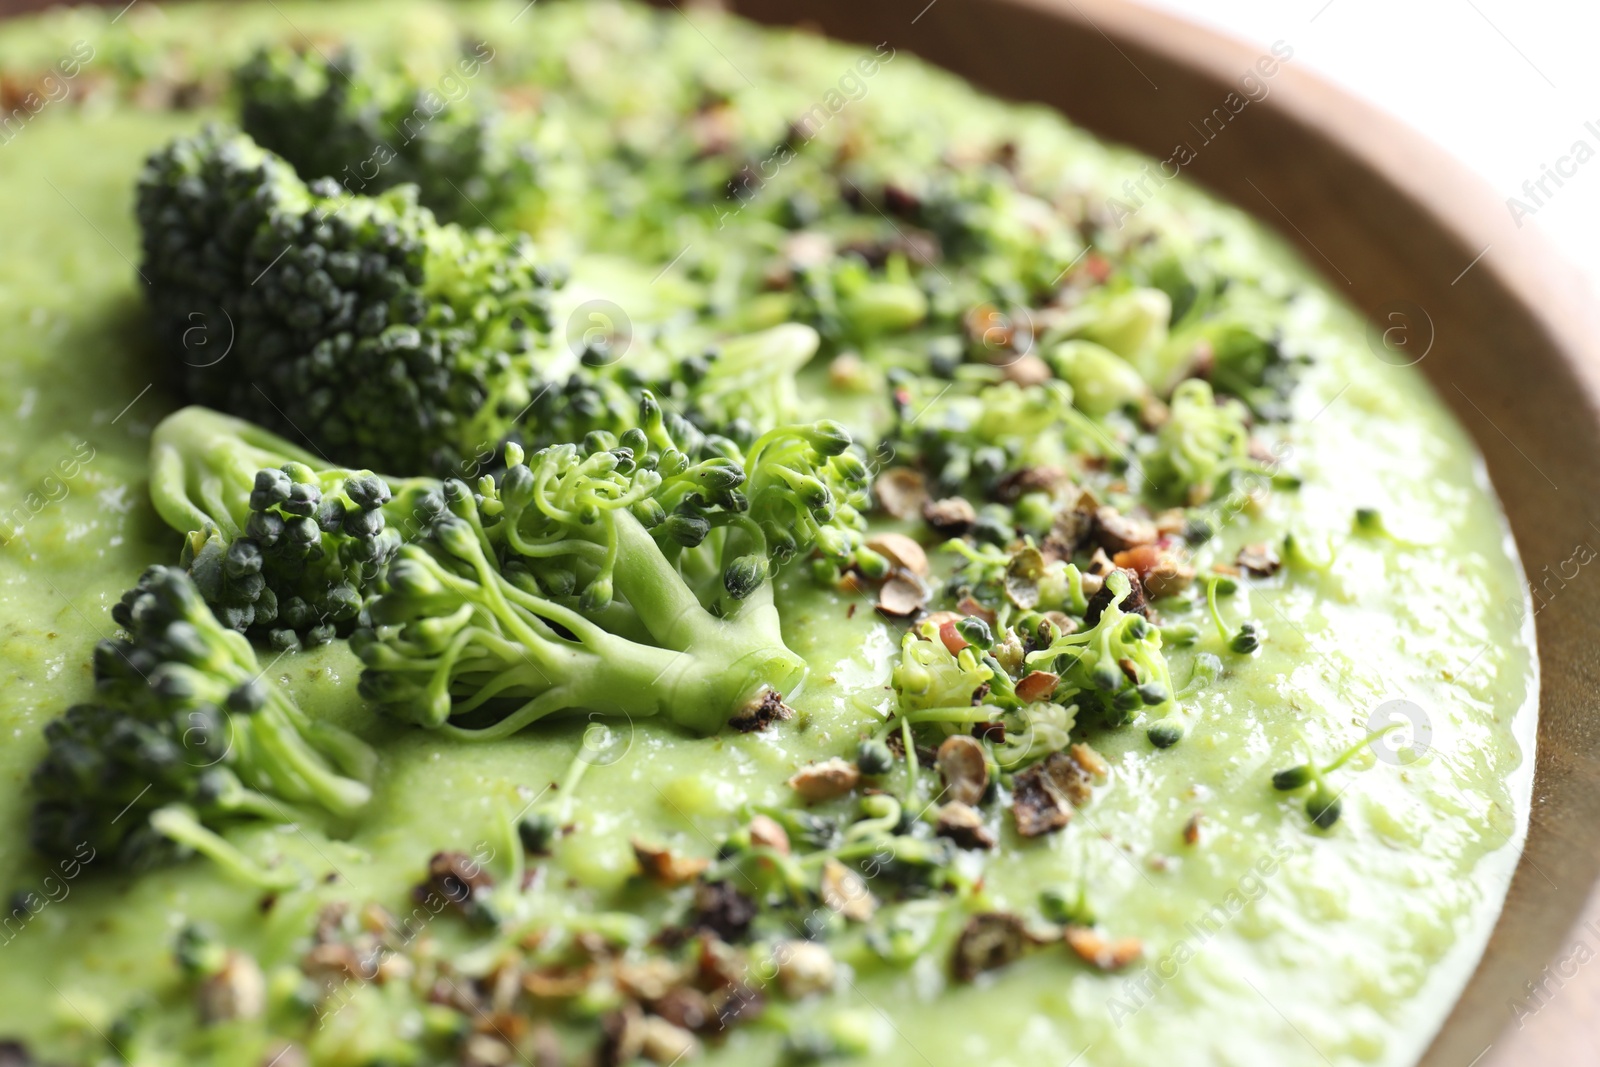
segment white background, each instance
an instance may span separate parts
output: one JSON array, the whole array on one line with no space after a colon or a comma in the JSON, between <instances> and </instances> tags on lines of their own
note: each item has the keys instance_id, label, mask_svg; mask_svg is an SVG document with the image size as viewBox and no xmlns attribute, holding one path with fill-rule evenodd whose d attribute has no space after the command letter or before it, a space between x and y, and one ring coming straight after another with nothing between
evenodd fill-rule
<instances>
[{"instance_id":1,"label":"white background","mask_svg":"<svg viewBox=\"0 0 1600 1067\"><path fill-rule=\"evenodd\" d=\"M1280 38L1294 46L1294 60L1400 117L1476 171L1503 201L1513 195L1532 205L1521 185L1540 176L1583 139L1596 154L1559 188L1547 180L1551 195L1524 220L1524 227L1540 227L1572 261L1584 269L1592 289L1600 293L1600 56L1600 3L1595 0L1139 0L1146 5L1174 12L1263 47Z\"/></svg>"}]
</instances>

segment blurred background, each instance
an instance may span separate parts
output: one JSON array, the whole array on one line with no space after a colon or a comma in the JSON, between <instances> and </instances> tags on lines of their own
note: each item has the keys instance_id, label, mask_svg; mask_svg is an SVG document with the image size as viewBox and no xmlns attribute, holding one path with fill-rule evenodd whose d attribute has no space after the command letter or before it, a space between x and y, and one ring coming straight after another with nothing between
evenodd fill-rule
<instances>
[{"instance_id":1,"label":"blurred background","mask_svg":"<svg viewBox=\"0 0 1600 1067\"><path fill-rule=\"evenodd\" d=\"M1600 4L1592 0L1138 0L1142 4L1181 15L1262 47L1280 39L1294 47L1293 63L1309 68L1404 120L1474 169L1504 202L1512 197L1524 230L1537 226L1586 272L1591 288L1600 294L1600 68L1592 52L1600 34Z\"/></svg>"}]
</instances>

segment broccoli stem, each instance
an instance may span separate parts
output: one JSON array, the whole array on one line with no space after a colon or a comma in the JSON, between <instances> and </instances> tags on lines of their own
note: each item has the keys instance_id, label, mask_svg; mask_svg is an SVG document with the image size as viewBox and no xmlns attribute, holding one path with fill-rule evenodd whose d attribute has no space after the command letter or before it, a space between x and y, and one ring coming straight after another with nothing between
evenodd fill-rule
<instances>
[{"instance_id":1,"label":"broccoli stem","mask_svg":"<svg viewBox=\"0 0 1600 1067\"><path fill-rule=\"evenodd\" d=\"M282 889L294 885L298 877L287 871L270 871L260 866L218 834L205 827L193 813L181 804L175 804L153 811L149 817L150 826L170 840L208 858L241 883L265 889Z\"/></svg>"},{"instance_id":2,"label":"broccoli stem","mask_svg":"<svg viewBox=\"0 0 1600 1067\"><path fill-rule=\"evenodd\" d=\"M473 572L470 578L425 562L443 587L486 616L463 626L446 646L431 656L389 656L374 648L387 671L430 675L430 725L461 739L492 740L506 736L548 715L575 708L632 718L662 715L699 733L715 732L738 709L769 687L791 696L805 676L805 662L785 646L769 582L741 603L732 617L718 618L705 609L648 532L629 512L609 511L599 528L609 527L617 548L613 580L618 601L625 601L653 644L611 633L578 611L511 583L490 558L479 526L456 547ZM506 717L481 728L448 722L498 698L534 694ZM467 698L453 704L451 691Z\"/></svg>"}]
</instances>

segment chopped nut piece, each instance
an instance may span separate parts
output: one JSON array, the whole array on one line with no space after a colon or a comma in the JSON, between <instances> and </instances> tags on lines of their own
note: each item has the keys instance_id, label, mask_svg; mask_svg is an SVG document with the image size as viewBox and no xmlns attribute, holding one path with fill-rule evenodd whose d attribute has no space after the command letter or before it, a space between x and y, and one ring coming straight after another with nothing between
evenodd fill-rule
<instances>
[{"instance_id":1,"label":"chopped nut piece","mask_svg":"<svg viewBox=\"0 0 1600 1067\"><path fill-rule=\"evenodd\" d=\"M1142 942L1135 938L1107 939L1092 928L1073 925L1064 930L1064 940L1074 953L1086 962L1104 971L1120 970L1137 960L1143 953Z\"/></svg>"},{"instance_id":2,"label":"chopped nut piece","mask_svg":"<svg viewBox=\"0 0 1600 1067\"><path fill-rule=\"evenodd\" d=\"M1145 429L1153 431L1158 429L1168 421L1171 413L1168 405L1155 396L1147 394L1140 402L1139 414L1140 422Z\"/></svg>"},{"instance_id":3,"label":"chopped nut piece","mask_svg":"<svg viewBox=\"0 0 1600 1067\"><path fill-rule=\"evenodd\" d=\"M1109 774L1110 768L1098 752L1086 743L1079 742L1070 746L1069 751L1070 758L1084 771L1095 779L1102 779Z\"/></svg>"},{"instance_id":4,"label":"chopped nut piece","mask_svg":"<svg viewBox=\"0 0 1600 1067\"><path fill-rule=\"evenodd\" d=\"M683 857L677 855L667 848L655 848L635 839L631 843L641 874L660 885L670 887L681 885L693 880L709 867L710 861L703 857Z\"/></svg>"},{"instance_id":5,"label":"chopped nut piece","mask_svg":"<svg viewBox=\"0 0 1600 1067\"><path fill-rule=\"evenodd\" d=\"M1149 616L1149 610L1144 588L1138 574L1134 571L1124 568L1118 568L1127 576L1129 583L1129 591L1119 605L1124 613ZM1085 625L1092 626L1097 623L1105 609L1116 598L1108 582L1090 597L1085 614Z\"/></svg>"},{"instance_id":6,"label":"chopped nut piece","mask_svg":"<svg viewBox=\"0 0 1600 1067\"><path fill-rule=\"evenodd\" d=\"M931 500L923 504L921 510L925 522L939 533L949 536L961 536L976 522L976 512L972 504L962 497L951 497L937 500Z\"/></svg>"},{"instance_id":7,"label":"chopped nut piece","mask_svg":"<svg viewBox=\"0 0 1600 1067\"><path fill-rule=\"evenodd\" d=\"M1051 561L1069 560L1091 540L1095 525L1095 511L1097 505L1089 494L1083 492L1076 503L1059 511L1041 546L1042 553Z\"/></svg>"},{"instance_id":8,"label":"chopped nut piece","mask_svg":"<svg viewBox=\"0 0 1600 1067\"><path fill-rule=\"evenodd\" d=\"M665 996L667 992L682 983L684 976L678 964L664 958L652 957L633 963L621 963L616 967L614 975L619 990L631 998L643 1001L653 1001Z\"/></svg>"},{"instance_id":9,"label":"chopped nut piece","mask_svg":"<svg viewBox=\"0 0 1600 1067\"><path fill-rule=\"evenodd\" d=\"M250 956L230 950L226 954L221 968L203 981L197 992L198 1011L203 1022L208 1024L257 1019L263 1015L266 1005L266 982L259 965Z\"/></svg>"},{"instance_id":10,"label":"chopped nut piece","mask_svg":"<svg viewBox=\"0 0 1600 1067\"><path fill-rule=\"evenodd\" d=\"M1015 690L1017 697L1026 702L1045 700L1054 692L1060 677L1054 673L1034 670L1016 683Z\"/></svg>"},{"instance_id":11,"label":"chopped nut piece","mask_svg":"<svg viewBox=\"0 0 1600 1067\"><path fill-rule=\"evenodd\" d=\"M1186 844L1192 846L1198 844L1201 838L1203 818L1203 813L1196 811L1187 821L1183 830L1183 838Z\"/></svg>"},{"instance_id":12,"label":"chopped nut piece","mask_svg":"<svg viewBox=\"0 0 1600 1067\"><path fill-rule=\"evenodd\" d=\"M721 1031L742 1022L758 1017L765 1011L767 1000L761 990L747 983L740 981L713 994L712 1000L715 1019L714 1029Z\"/></svg>"},{"instance_id":13,"label":"chopped nut piece","mask_svg":"<svg viewBox=\"0 0 1600 1067\"><path fill-rule=\"evenodd\" d=\"M1189 587L1195 576L1195 569L1183 563L1173 552L1155 545L1144 545L1116 554L1113 558L1115 566L1135 571L1149 596L1159 597L1176 595Z\"/></svg>"},{"instance_id":14,"label":"chopped nut piece","mask_svg":"<svg viewBox=\"0 0 1600 1067\"><path fill-rule=\"evenodd\" d=\"M1268 577L1276 573L1281 567L1281 559L1271 545L1262 543L1243 546L1239 551L1235 562L1241 568L1259 577Z\"/></svg>"},{"instance_id":15,"label":"chopped nut piece","mask_svg":"<svg viewBox=\"0 0 1600 1067\"><path fill-rule=\"evenodd\" d=\"M601 1040L597 1055L598 1063L603 1067L624 1067L638 1058L642 1054L645 1031L643 1014L635 1003L627 1002L620 1008L605 1014L600 1020Z\"/></svg>"},{"instance_id":16,"label":"chopped nut piece","mask_svg":"<svg viewBox=\"0 0 1600 1067\"><path fill-rule=\"evenodd\" d=\"M926 577L929 572L929 563L925 552L921 545L907 535L893 532L878 534L867 539L865 543L866 547L888 558L891 562L918 577Z\"/></svg>"},{"instance_id":17,"label":"chopped nut piece","mask_svg":"<svg viewBox=\"0 0 1600 1067\"><path fill-rule=\"evenodd\" d=\"M1101 547L1112 553L1128 550L1137 546L1155 542L1158 536L1155 524L1149 520L1123 514L1114 508L1102 505L1095 512L1095 536Z\"/></svg>"},{"instance_id":18,"label":"chopped nut piece","mask_svg":"<svg viewBox=\"0 0 1600 1067\"><path fill-rule=\"evenodd\" d=\"M429 859L427 879L413 890L413 897L419 903L426 904L442 898L464 913L472 913L477 896L488 892L494 885L493 878L467 853L440 851Z\"/></svg>"},{"instance_id":19,"label":"chopped nut piece","mask_svg":"<svg viewBox=\"0 0 1600 1067\"><path fill-rule=\"evenodd\" d=\"M656 1016L646 1016L642 1022L641 1051L644 1057L657 1064L667 1066L698 1057L701 1048L699 1040L690 1032Z\"/></svg>"},{"instance_id":20,"label":"chopped nut piece","mask_svg":"<svg viewBox=\"0 0 1600 1067\"><path fill-rule=\"evenodd\" d=\"M827 907L849 920L856 922L865 922L871 919L879 904L863 880L858 874L835 859L829 858L824 862L821 881L821 898Z\"/></svg>"},{"instance_id":21,"label":"chopped nut piece","mask_svg":"<svg viewBox=\"0 0 1600 1067\"><path fill-rule=\"evenodd\" d=\"M996 839L984 825L980 813L972 807L959 801L952 801L940 809L936 826L936 834L954 841L958 847L971 850L987 850L995 847Z\"/></svg>"},{"instance_id":22,"label":"chopped nut piece","mask_svg":"<svg viewBox=\"0 0 1600 1067\"><path fill-rule=\"evenodd\" d=\"M555 965L524 972L521 977L523 990L532 998L558 1000L576 997L590 987L595 977L595 967L591 964L581 967L568 967Z\"/></svg>"},{"instance_id":23,"label":"chopped nut piece","mask_svg":"<svg viewBox=\"0 0 1600 1067\"><path fill-rule=\"evenodd\" d=\"M765 689L729 720L729 725L741 732L747 733L762 730L772 723L792 719L795 713L783 700L782 695L771 689Z\"/></svg>"},{"instance_id":24,"label":"chopped nut piece","mask_svg":"<svg viewBox=\"0 0 1600 1067\"><path fill-rule=\"evenodd\" d=\"M1013 796L1012 813L1015 827L1019 835L1026 838L1041 836L1063 828L1072 820L1072 810L1063 793L1056 787L1052 778L1046 771L1046 764L1061 757L1061 753L1055 753L1045 761L1018 773L1013 780Z\"/></svg>"},{"instance_id":25,"label":"chopped nut piece","mask_svg":"<svg viewBox=\"0 0 1600 1067\"><path fill-rule=\"evenodd\" d=\"M1055 495L1071 484L1071 477L1065 470L1052 466L1024 467L1004 477L995 488L994 497L1003 503L1014 503L1026 494L1040 492Z\"/></svg>"},{"instance_id":26,"label":"chopped nut piece","mask_svg":"<svg viewBox=\"0 0 1600 1067\"><path fill-rule=\"evenodd\" d=\"M1092 554L1085 572L1085 577L1092 575L1099 578L1103 578L1111 573L1115 566L1103 548L1097 547Z\"/></svg>"},{"instance_id":27,"label":"chopped nut piece","mask_svg":"<svg viewBox=\"0 0 1600 1067\"><path fill-rule=\"evenodd\" d=\"M858 767L840 758L836 757L801 768L787 782L808 803L820 802L842 796L858 785L860 776Z\"/></svg>"},{"instance_id":28,"label":"chopped nut piece","mask_svg":"<svg viewBox=\"0 0 1600 1067\"><path fill-rule=\"evenodd\" d=\"M970 596L965 596L957 605L957 609L961 616L979 618L992 628L996 625L998 617L996 613Z\"/></svg>"},{"instance_id":29,"label":"chopped nut piece","mask_svg":"<svg viewBox=\"0 0 1600 1067\"><path fill-rule=\"evenodd\" d=\"M803 230L794 233L784 241L784 253L789 262L797 267L806 268L820 266L832 259L834 252L833 239L825 233L809 230Z\"/></svg>"},{"instance_id":30,"label":"chopped nut piece","mask_svg":"<svg viewBox=\"0 0 1600 1067\"><path fill-rule=\"evenodd\" d=\"M1002 374L1005 379L1023 387L1042 385L1053 377L1049 365L1041 358L1030 353L1021 356L1003 367Z\"/></svg>"},{"instance_id":31,"label":"chopped nut piece","mask_svg":"<svg viewBox=\"0 0 1600 1067\"><path fill-rule=\"evenodd\" d=\"M957 628L957 619L945 619L938 622L938 633L940 641L948 652L955 657L970 644L960 634Z\"/></svg>"},{"instance_id":32,"label":"chopped nut piece","mask_svg":"<svg viewBox=\"0 0 1600 1067\"><path fill-rule=\"evenodd\" d=\"M752 845L770 849L782 855L789 855L791 851L790 840L784 828L769 816L757 814L751 820L748 827Z\"/></svg>"},{"instance_id":33,"label":"chopped nut piece","mask_svg":"<svg viewBox=\"0 0 1600 1067\"><path fill-rule=\"evenodd\" d=\"M367 972L359 955L349 944L342 942L326 942L313 946L301 961L300 965L303 972L315 981L330 986L343 981L364 979Z\"/></svg>"},{"instance_id":34,"label":"chopped nut piece","mask_svg":"<svg viewBox=\"0 0 1600 1067\"><path fill-rule=\"evenodd\" d=\"M886 615L897 617L908 617L919 611L926 602L927 594L921 584L897 574L889 578L880 589L877 610Z\"/></svg>"},{"instance_id":35,"label":"chopped nut piece","mask_svg":"<svg viewBox=\"0 0 1600 1067\"><path fill-rule=\"evenodd\" d=\"M1013 783L1013 816L1018 833L1025 837L1034 837L1060 829L1070 823L1072 807L1082 806L1091 798L1093 781L1109 774L1109 768L1098 754L1085 743L1072 745L1068 753L1057 752L1015 776Z\"/></svg>"},{"instance_id":36,"label":"chopped nut piece","mask_svg":"<svg viewBox=\"0 0 1600 1067\"><path fill-rule=\"evenodd\" d=\"M682 986L671 990L651 1004L652 1011L674 1025L693 1032L700 1032L715 1024L716 1016L709 999L702 991L689 986Z\"/></svg>"},{"instance_id":37,"label":"chopped nut piece","mask_svg":"<svg viewBox=\"0 0 1600 1067\"><path fill-rule=\"evenodd\" d=\"M870 386L871 378L867 372L866 364L862 361L859 355L853 352L842 352L829 363L828 372L829 384L835 389L852 392L861 391Z\"/></svg>"},{"instance_id":38,"label":"chopped nut piece","mask_svg":"<svg viewBox=\"0 0 1600 1067\"><path fill-rule=\"evenodd\" d=\"M1158 534L1170 536L1178 536L1183 534L1188 527L1188 519L1186 511L1182 508L1169 508L1155 517L1155 524Z\"/></svg>"},{"instance_id":39,"label":"chopped nut piece","mask_svg":"<svg viewBox=\"0 0 1600 1067\"><path fill-rule=\"evenodd\" d=\"M1014 553L1008 563L1003 581L1008 599L1017 607L1029 611L1038 605L1040 594L1039 583L1045 572L1045 562L1040 551L1029 544Z\"/></svg>"},{"instance_id":40,"label":"chopped nut piece","mask_svg":"<svg viewBox=\"0 0 1600 1067\"><path fill-rule=\"evenodd\" d=\"M940 745L937 755L937 765L946 785L944 796L951 800L968 805L978 804L986 791L989 783L989 772L983 746L970 736L958 734L946 738Z\"/></svg>"},{"instance_id":41,"label":"chopped nut piece","mask_svg":"<svg viewBox=\"0 0 1600 1067\"><path fill-rule=\"evenodd\" d=\"M836 969L834 958L826 947L815 942L800 940L785 940L773 947L778 982L786 997L797 999L815 992L825 991L833 985Z\"/></svg>"},{"instance_id":42,"label":"chopped nut piece","mask_svg":"<svg viewBox=\"0 0 1600 1067\"><path fill-rule=\"evenodd\" d=\"M971 982L981 973L1008 965L1021 957L1031 944L1023 920L1009 913L991 912L971 916L958 938L953 959L953 971L958 981Z\"/></svg>"},{"instance_id":43,"label":"chopped nut piece","mask_svg":"<svg viewBox=\"0 0 1600 1067\"><path fill-rule=\"evenodd\" d=\"M696 888L693 905L692 928L704 931L730 944L738 943L748 937L749 928L757 913L757 907L752 899L727 882L703 882Z\"/></svg>"},{"instance_id":44,"label":"chopped nut piece","mask_svg":"<svg viewBox=\"0 0 1600 1067\"><path fill-rule=\"evenodd\" d=\"M894 467L886 470L878 476L873 485L875 499L884 512L896 519L907 520L926 510L930 505L929 497L923 475L914 469L906 467Z\"/></svg>"}]
</instances>

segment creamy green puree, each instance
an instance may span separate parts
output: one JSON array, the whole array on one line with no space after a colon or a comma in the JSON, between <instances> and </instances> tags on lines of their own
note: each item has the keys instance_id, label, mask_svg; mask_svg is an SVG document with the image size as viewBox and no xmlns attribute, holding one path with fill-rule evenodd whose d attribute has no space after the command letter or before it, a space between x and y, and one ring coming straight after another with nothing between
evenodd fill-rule
<instances>
[{"instance_id":1,"label":"creamy green puree","mask_svg":"<svg viewBox=\"0 0 1600 1067\"><path fill-rule=\"evenodd\" d=\"M1089 966L1057 942L967 984L952 980L949 956L962 916L947 917L914 964L891 968L860 947L841 947L833 992L772 1004L765 1019L707 1042L703 1063L778 1063L786 1030L842 1025L864 1034L877 1065L1403 1064L1420 1054L1472 968L1498 912L1528 817L1536 663L1518 560L1476 450L1415 371L1375 359L1357 314L1261 226L1177 181L1139 212L1138 225L1206 233L1267 292L1295 294L1280 328L1312 360L1292 397L1292 418L1270 429L1302 486L1245 506L1194 552L1200 570L1291 531L1312 562L1241 583L1220 605L1228 620L1257 619L1267 637L1253 656L1229 655L1202 608L1181 617L1200 626L1197 644L1168 653L1179 686L1202 651L1223 657L1220 681L1183 701L1184 740L1158 750L1141 726L1086 734L1111 770L1065 830L1024 841L1005 818L969 908L1036 917L1042 888L1080 890L1107 936L1139 940L1143 958L1114 973ZM262 660L309 712L352 728L382 753L373 804L350 825L251 826L229 834L247 856L306 874L299 886L267 897L199 858L132 877L97 869L94 858L46 868L28 846L29 772L42 753L42 726L91 692L90 650L114 631L108 610L147 564L176 562L178 540L148 505L146 456L151 428L178 403L146 341L130 190L146 153L217 112L217 78L259 39L359 40L409 51L424 81L457 36L494 42L488 78L504 85L539 57L587 71L629 67L628 93L692 66L714 87L752 77L773 116L804 112L869 52L793 34L766 34L708 14L646 16L614 7L342 5L279 2L53 14L0 29L0 69L34 73L92 51L70 78L74 94L9 124L0 151L0 338L0 871L23 905L0 926L0 1030L46 1062L267 1063L275 1049L256 1022L199 1023L171 945L186 923L205 922L266 970L270 995L293 976L318 910L331 901L377 902L402 915L430 854L458 849L503 883L522 861L512 820L568 770L589 724L568 718L477 746L371 716L355 690L360 666L343 642ZM656 721L618 722L565 811L571 821L523 906L552 920L602 911L656 917L684 898L640 883L632 838L708 858L751 804L796 805L786 779L805 763L851 753L891 708L890 672L905 624L872 611L871 597L819 588L797 567L778 583L785 638L812 668L792 719L762 732L696 738ZM902 53L879 67L847 107L936 114L955 131L1004 129L1089 192L1113 193L1144 161L1091 139L1048 112L992 102ZM394 987L354 983L342 1007L294 1035L317 1063L397 1062L426 1021ZM1365 736L1374 708L1400 698L1422 710L1432 734L1419 759L1364 747L1328 780L1342 792L1342 818L1326 832L1306 818L1304 794L1275 791L1272 774L1311 758L1323 764ZM476 936L457 916L427 919L442 951L464 951ZM804 384L835 414L861 405L817 371ZM606 244L543 219L528 224L549 244ZM1358 534L1356 509L1377 508L1391 536ZM629 136L624 122L572 136ZM640 254L665 265L682 241Z\"/></svg>"}]
</instances>

